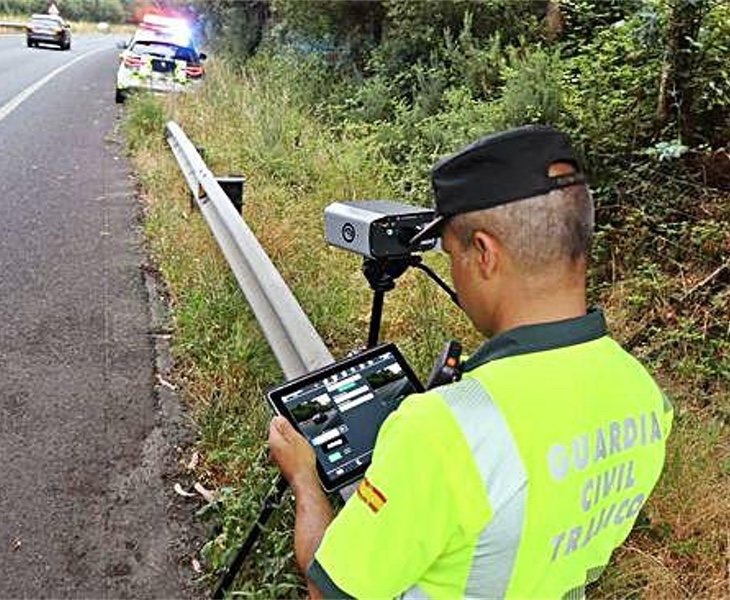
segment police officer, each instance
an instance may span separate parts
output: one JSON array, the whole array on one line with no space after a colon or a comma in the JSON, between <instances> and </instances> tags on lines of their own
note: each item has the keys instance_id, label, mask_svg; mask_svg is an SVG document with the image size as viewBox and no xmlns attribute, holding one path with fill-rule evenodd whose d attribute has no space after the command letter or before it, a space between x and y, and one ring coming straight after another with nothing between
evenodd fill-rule
<instances>
[{"instance_id":1,"label":"police officer","mask_svg":"<svg viewBox=\"0 0 730 600\"><path fill-rule=\"evenodd\" d=\"M528 126L487 136L435 165L432 174L437 216L421 237L440 235L450 259L452 278L463 310L487 340L464 364L462 381L407 398L381 427L370 467L355 493L336 517L318 482L313 451L284 418L276 417L270 425L270 452L292 487L296 503L295 554L312 596L380 598L391 597L583 597L585 586L598 578L615 548L624 541L662 470L672 414L671 406L645 369L608 336L602 313L585 305L586 263L593 231L593 203L566 135L546 126Z\"/></svg>"}]
</instances>

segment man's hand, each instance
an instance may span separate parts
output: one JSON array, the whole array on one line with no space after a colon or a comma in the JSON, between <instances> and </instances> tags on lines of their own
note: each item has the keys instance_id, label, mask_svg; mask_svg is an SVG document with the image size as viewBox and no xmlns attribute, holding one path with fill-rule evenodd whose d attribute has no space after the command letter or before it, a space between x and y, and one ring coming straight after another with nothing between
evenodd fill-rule
<instances>
[{"instance_id":1,"label":"man's hand","mask_svg":"<svg viewBox=\"0 0 730 600\"><path fill-rule=\"evenodd\" d=\"M316 470L316 457L313 449L304 437L300 435L284 417L277 416L272 419L269 430L269 444L271 456L292 488L296 500L295 539L295 555L299 566L305 577L326 529L333 518L332 509L320 485ZM308 577L307 582L311 598L323 598L322 594Z\"/></svg>"},{"instance_id":2,"label":"man's hand","mask_svg":"<svg viewBox=\"0 0 730 600\"><path fill-rule=\"evenodd\" d=\"M272 459L278 466L287 481L296 495L301 488L319 488L319 484L316 469L316 460L314 450L302 435L298 433L284 417L277 416L272 419L269 430L269 446Z\"/></svg>"}]
</instances>

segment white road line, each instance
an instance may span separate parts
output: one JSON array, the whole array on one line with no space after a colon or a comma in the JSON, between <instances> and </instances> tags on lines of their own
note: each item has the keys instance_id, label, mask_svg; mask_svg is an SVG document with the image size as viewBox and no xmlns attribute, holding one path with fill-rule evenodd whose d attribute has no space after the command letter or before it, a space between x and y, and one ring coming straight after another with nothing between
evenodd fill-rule
<instances>
[{"instance_id":1,"label":"white road line","mask_svg":"<svg viewBox=\"0 0 730 600\"><path fill-rule=\"evenodd\" d=\"M36 82L26 88L0 108L0 121L7 117L10 113L26 100L34 93L56 76L77 62L93 54L101 51L107 49L103 47L91 50L79 56L51 72Z\"/></svg>"}]
</instances>

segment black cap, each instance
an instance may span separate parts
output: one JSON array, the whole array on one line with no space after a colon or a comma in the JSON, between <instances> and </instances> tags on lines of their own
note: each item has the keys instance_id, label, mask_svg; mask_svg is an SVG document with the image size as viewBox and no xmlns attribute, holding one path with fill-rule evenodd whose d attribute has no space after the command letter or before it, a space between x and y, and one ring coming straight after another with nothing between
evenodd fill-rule
<instances>
[{"instance_id":1,"label":"black cap","mask_svg":"<svg viewBox=\"0 0 730 600\"><path fill-rule=\"evenodd\" d=\"M432 182L435 198L435 208L436 218L411 240L411 244L439 235L447 219L457 214L491 208L519 200L544 194L552 190L586 182L566 134L544 125L529 125L489 135L438 162L432 170ZM558 162L568 162L577 169L574 173L552 177L548 175L549 166Z\"/></svg>"}]
</instances>

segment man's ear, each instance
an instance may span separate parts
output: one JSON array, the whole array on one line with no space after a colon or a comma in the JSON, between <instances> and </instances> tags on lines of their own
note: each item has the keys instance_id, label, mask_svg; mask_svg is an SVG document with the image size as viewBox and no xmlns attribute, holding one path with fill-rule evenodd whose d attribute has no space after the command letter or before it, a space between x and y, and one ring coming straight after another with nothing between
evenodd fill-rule
<instances>
[{"instance_id":1,"label":"man's ear","mask_svg":"<svg viewBox=\"0 0 730 600\"><path fill-rule=\"evenodd\" d=\"M484 231L478 230L473 233L472 239L472 243L477 253L477 266L484 279L491 279L496 272L501 255L498 241L491 235Z\"/></svg>"}]
</instances>

